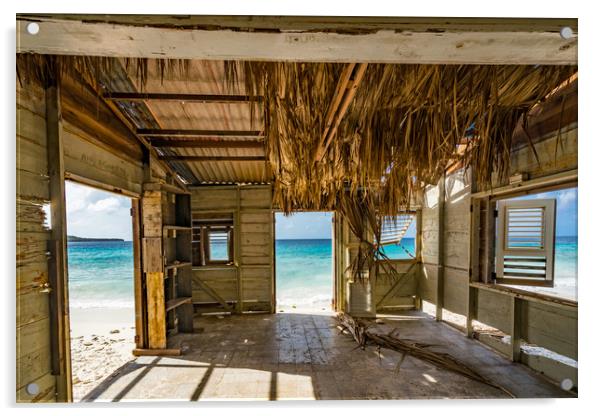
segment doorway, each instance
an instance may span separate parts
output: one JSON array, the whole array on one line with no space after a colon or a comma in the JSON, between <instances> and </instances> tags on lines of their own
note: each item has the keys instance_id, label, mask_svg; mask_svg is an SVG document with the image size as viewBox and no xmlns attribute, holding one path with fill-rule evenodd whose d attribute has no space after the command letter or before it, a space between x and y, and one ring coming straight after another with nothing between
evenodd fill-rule
<instances>
[{"instance_id":1,"label":"doorway","mask_svg":"<svg viewBox=\"0 0 602 416\"><path fill-rule=\"evenodd\" d=\"M276 241L276 308L277 312L328 311L332 310L333 294L333 214L329 212L301 212L288 215L275 213L276 229L275 237Z\"/></svg>"},{"instance_id":2,"label":"doorway","mask_svg":"<svg viewBox=\"0 0 602 416\"><path fill-rule=\"evenodd\" d=\"M77 402L85 399L107 377L133 358L132 351L135 347L134 278L134 252L131 210L133 202L130 198L66 180L65 189L67 224L67 253L72 381L73 389L73 400Z\"/></svg>"}]
</instances>

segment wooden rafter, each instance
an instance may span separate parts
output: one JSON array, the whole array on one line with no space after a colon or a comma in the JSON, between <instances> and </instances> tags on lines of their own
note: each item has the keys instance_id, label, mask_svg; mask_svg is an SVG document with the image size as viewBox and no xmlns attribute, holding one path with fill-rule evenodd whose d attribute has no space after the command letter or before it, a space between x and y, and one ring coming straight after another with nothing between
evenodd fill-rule
<instances>
[{"instance_id":1,"label":"wooden rafter","mask_svg":"<svg viewBox=\"0 0 602 416\"><path fill-rule=\"evenodd\" d=\"M176 155L167 155L159 157L161 160L170 161L235 161L248 161L264 162L266 157L262 156L198 156Z\"/></svg>"},{"instance_id":2,"label":"wooden rafter","mask_svg":"<svg viewBox=\"0 0 602 416\"><path fill-rule=\"evenodd\" d=\"M231 130L213 130L191 129L137 129L136 133L141 136L146 137L249 137L254 138L263 137L261 131Z\"/></svg>"},{"instance_id":3,"label":"wooden rafter","mask_svg":"<svg viewBox=\"0 0 602 416\"><path fill-rule=\"evenodd\" d=\"M128 92L111 92L104 94L104 98L113 101L148 101L152 100L165 101L190 102L197 103L238 103L261 102L263 97L259 96L239 95L207 94L164 93L150 93Z\"/></svg>"},{"instance_id":4,"label":"wooden rafter","mask_svg":"<svg viewBox=\"0 0 602 416\"><path fill-rule=\"evenodd\" d=\"M367 67L367 63L358 64L352 63L347 65L340 78L328 111L325 128L321 138L320 144L316 150L315 161L319 162L323 157L335 134L346 112L354 97L358 87L365 73Z\"/></svg>"},{"instance_id":5,"label":"wooden rafter","mask_svg":"<svg viewBox=\"0 0 602 416\"><path fill-rule=\"evenodd\" d=\"M163 168L170 172L175 181L182 190L186 190L186 184L183 183L178 174L173 168L166 163L160 160L161 159L156 151L145 137L137 133L137 127L133 120L118 107L115 102L105 98L98 85L93 85L89 83L86 83L103 101L113 113L131 132L138 140L150 153L152 155L159 160Z\"/></svg>"},{"instance_id":6,"label":"wooden rafter","mask_svg":"<svg viewBox=\"0 0 602 416\"><path fill-rule=\"evenodd\" d=\"M221 148L234 149L238 148L253 149L263 149L265 145L263 141L255 140L232 140L210 139L202 139L198 140L194 139L165 139L162 138L158 139L150 139L151 145L157 148Z\"/></svg>"}]
</instances>

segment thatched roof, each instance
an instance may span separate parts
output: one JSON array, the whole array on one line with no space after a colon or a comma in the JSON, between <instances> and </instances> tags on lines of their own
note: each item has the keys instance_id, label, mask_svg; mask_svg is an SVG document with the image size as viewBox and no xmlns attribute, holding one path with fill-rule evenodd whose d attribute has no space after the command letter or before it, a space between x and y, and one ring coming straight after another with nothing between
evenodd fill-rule
<instances>
[{"instance_id":1,"label":"thatched roof","mask_svg":"<svg viewBox=\"0 0 602 416\"><path fill-rule=\"evenodd\" d=\"M459 160L462 166L471 166L473 174L481 185L488 184L494 171L507 176L512 133L522 116L557 86L576 72L576 67L539 66L409 65L369 64L352 102L323 158L317 162L314 156L326 125L326 114L345 64L275 63L246 63L241 66L245 73L246 89L265 96L265 113L268 157L276 178L275 199L285 211L296 209L336 209L342 192L346 189L376 192L380 212L392 214L409 201L411 194L426 183L435 183L452 161ZM461 155L456 151L461 146L468 149Z\"/></svg>"},{"instance_id":2,"label":"thatched roof","mask_svg":"<svg viewBox=\"0 0 602 416\"><path fill-rule=\"evenodd\" d=\"M17 55L17 68L20 79L32 76L45 80L59 72L78 72L90 83L100 82L107 90L123 89L126 81L137 91L181 92L198 88L198 92L212 90L235 94L243 93L263 97L263 107L249 103L245 108L213 104L196 113L176 103L162 103L131 106L127 112L155 114L157 125L173 127L215 126L219 123L263 131L265 138L266 171L258 172L256 177L275 182L275 203L286 212L297 209L337 210L344 192L373 193L375 207L382 213L392 214L410 201L412 193L427 183L434 183L451 163L471 167L477 182L483 186L488 184L494 171L507 175L512 133L524 114L578 70L575 66L423 65L369 64L327 147L323 146L333 98L338 92L348 64L261 62L217 62L150 59L122 59L91 57L50 57L35 55ZM203 178L220 177L219 169L227 165L221 162L173 162L175 170L189 169L185 176ZM234 165L226 167L221 177L231 171L233 180L244 182L247 170L236 171ZM169 155L196 155L193 150L167 149ZM203 84L203 74L210 74L213 85ZM324 153L322 158L315 158L320 145ZM208 113L221 120L208 120ZM234 155L243 155L239 151L229 150Z\"/></svg>"}]
</instances>

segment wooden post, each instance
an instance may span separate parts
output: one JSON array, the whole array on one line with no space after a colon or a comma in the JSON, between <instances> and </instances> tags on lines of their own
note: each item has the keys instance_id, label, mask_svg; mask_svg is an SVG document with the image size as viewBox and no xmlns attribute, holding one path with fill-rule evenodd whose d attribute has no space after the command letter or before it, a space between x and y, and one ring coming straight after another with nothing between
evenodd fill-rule
<instances>
[{"instance_id":1,"label":"wooden post","mask_svg":"<svg viewBox=\"0 0 602 416\"><path fill-rule=\"evenodd\" d=\"M140 200L136 199L132 199L132 206L131 210L132 220L132 233L134 265L134 283L135 305L135 323L136 331L135 342L137 348L146 348L148 342L147 337L147 324L145 286L143 282L141 256L140 204Z\"/></svg>"},{"instance_id":2,"label":"wooden post","mask_svg":"<svg viewBox=\"0 0 602 416\"><path fill-rule=\"evenodd\" d=\"M444 303L444 273L445 251L445 206L446 184L446 176L444 173L438 184L439 191L438 204L438 260L437 283L436 310L436 320L441 322Z\"/></svg>"},{"instance_id":3,"label":"wooden post","mask_svg":"<svg viewBox=\"0 0 602 416\"><path fill-rule=\"evenodd\" d=\"M483 269L483 275L481 280L485 283L492 283L492 275L495 269L495 253L496 223L495 213L496 209L496 202L486 198L485 202L486 204L485 232L484 262L481 266Z\"/></svg>"},{"instance_id":4,"label":"wooden post","mask_svg":"<svg viewBox=\"0 0 602 416\"><path fill-rule=\"evenodd\" d=\"M243 285L241 271L241 251L240 249L241 245L240 238L241 240L240 224L241 194L240 185L237 185L236 204L237 204L236 208L234 224L234 262L236 267L237 289L237 301L235 310L237 314L241 314L243 310Z\"/></svg>"},{"instance_id":5,"label":"wooden post","mask_svg":"<svg viewBox=\"0 0 602 416\"><path fill-rule=\"evenodd\" d=\"M481 229L480 225L481 217L481 200L475 199L471 201L470 224L470 264L468 284L468 295L466 313L466 336L472 338L473 336L473 322L476 313L475 302L477 293L475 288L470 287L470 282L479 281L480 267L480 245ZM475 192L477 188L476 181L471 173L471 192Z\"/></svg>"},{"instance_id":6,"label":"wooden post","mask_svg":"<svg viewBox=\"0 0 602 416\"><path fill-rule=\"evenodd\" d=\"M50 300L51 351L52 357L52 374L56 376L56 395L57 401L68 402L72 401L72 390L68 296L67 238L66 225L65 182L63 151L63 139L62 118L60 102L60 82L58 72L55 80L45 89L47 148L50 202L51 212L51 263L49 267L49 279L52 290Z\"/></svg>"},{"instance_id":7,"label":"wooden post","mask_svg":"<svg viewBox=\"0 0 602 416\"><path fill-rule=\"evenodd\" d=\"M418 270L415 272L420 276L422 273L422 209L418 209L416 212L416 228L415 249L416 261L418 264ZM417 288L414 300L414 309L421 311L422 309L422 300L420 296L417 283Z\"/></svg>"},{"instance_id":8,"label":"wooden post","mask_svg":"<svg viewBox=\"0 0 602 416\"><path fill-rule=\"evenodd\" d=\"M521 362L521 314L522 300L516 297L517 296L512 296L511 299L511 335L511 352L510 357L513 362Z\"/></svg>"},{"instance_id":9,"label":"wooden post","mask_svg":"<svg viewBox=\"0 0 602 416\"><path fill-rule=\"evenodd\" d=\"M162 193L158 191L145 191L142 201L142 209L144 237L142 241L143 269L145 274L148 320L148 349L163 349L167 347L166 330L166 316L164 286L164 266L162 248L163 227L162 218Z\"/></svg>"}]
</instances>

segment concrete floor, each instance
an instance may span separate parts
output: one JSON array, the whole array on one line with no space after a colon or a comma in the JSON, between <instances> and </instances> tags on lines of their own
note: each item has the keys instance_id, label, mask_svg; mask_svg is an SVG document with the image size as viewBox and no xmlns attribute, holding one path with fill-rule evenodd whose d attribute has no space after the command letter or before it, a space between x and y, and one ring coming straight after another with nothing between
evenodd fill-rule
<instances>
[{"instance_id":1,"label":"concrete floor","mask_svg":"<svg viewBox=\"0 0 602 416\"><path fill-rule=\"evenodd\" d=\"M400 354L389 350L378 352L376 348L358 349L351 336L340 333L335 317L328 314L279 313L274 315L257 315L195 318L195 334L178 334L170 338L170 347L181 347L184 353L178 357L140 357L119 369L85 397L84 401L175 400L229 400L396 399L471 398L507 398L503 392L409 356L404 359L399 368ZM386 319L387 324L397 327L402 337L439 345L438 349L447 352L511 391L518 397L573 397L523 365L512 363L476 341L420 312L414 311Z\"/></svg>"}]
</instances>

